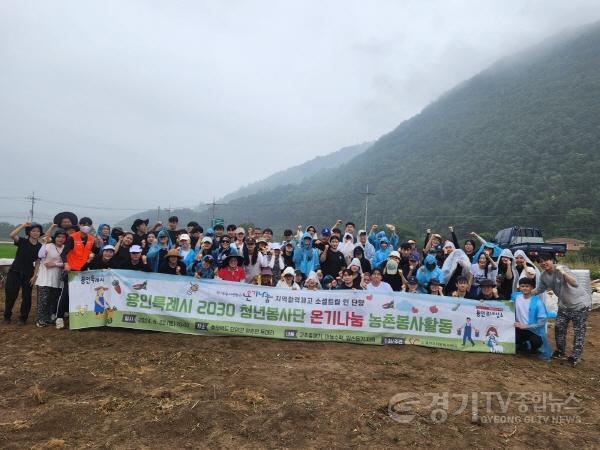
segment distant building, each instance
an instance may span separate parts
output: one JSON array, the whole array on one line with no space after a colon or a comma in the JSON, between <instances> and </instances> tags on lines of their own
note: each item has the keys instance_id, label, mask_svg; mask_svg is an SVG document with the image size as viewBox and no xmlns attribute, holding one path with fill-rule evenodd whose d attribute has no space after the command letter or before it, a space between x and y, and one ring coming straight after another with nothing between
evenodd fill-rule
<instances>
[{"instance_id":1,"label":"distant building","mask_svg":"<svg viewBox=\"0 0 600 450\"><path fill-rule=\"evenodd\" d=\"M586 247L587 242L580 240L572 238L554 238L545 242L553 244L558 244L565 243L567 246L567 251L578 251Z\"/></svg>"}]
</instances>

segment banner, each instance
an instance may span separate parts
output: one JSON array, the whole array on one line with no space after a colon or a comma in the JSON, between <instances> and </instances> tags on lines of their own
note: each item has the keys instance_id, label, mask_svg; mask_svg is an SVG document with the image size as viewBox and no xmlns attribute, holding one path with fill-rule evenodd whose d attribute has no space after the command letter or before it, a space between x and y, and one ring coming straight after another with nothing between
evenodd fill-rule
<instances>
[{"instance_id":1,"label":"banner","mask_svg":"<svg viewBox=\"0 0 600 450\"><path fill-rule=\"evenodd\" d=\"M347 342L378 345L394 345L409 344L476 352L515 353L514 307L511 302L483 302L459 298L403 293L384 294L367 291L338 290L298 291L213 280L201 280L190 277L120 270L70 272L69 277L70 307L69 321L71 329L106 326L191 334L252 336L293 340Z\"/></svg>"}]
</instances>

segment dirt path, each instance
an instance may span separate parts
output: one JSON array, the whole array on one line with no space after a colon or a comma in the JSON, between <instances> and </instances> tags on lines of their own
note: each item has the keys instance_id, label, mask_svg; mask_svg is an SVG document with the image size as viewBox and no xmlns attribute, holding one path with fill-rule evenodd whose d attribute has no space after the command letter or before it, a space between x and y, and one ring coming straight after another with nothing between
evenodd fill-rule
<instances>
[{"instance_id":1,"label":"dirt path","mask_svg":"<svg viewBox=\"0 0 600 450\"><path fill-rule=\"evenodd\" d=\"M582 364L575 369L560 361L545 362L518 356L461 353L417 347L381 347L334 343L302 343L255 338L205 337L111 329L72 331L0 324L0 448L200 448L387 448L391 447L476 448L490 447L591 448L600 446L599 415L600 360L597 349L600 344L600 312L590 316L587 343ZM451 401L450 415L445 423L432 423L427 405L413 408L419 414L407 425L396 422L388 415L388 400L400 392L466 394L498 391L505 397L508 392L551 392L556 399L575 393L581 423L472 424L471 401L462 413L454 416L457 399ZM513 402L508 414L527 416L535 413L520 414ZM485 414L485 399L480 396L481 415ZM565 415L569 412L549 413L545 416Z\"/></svg>"}]
</instances>

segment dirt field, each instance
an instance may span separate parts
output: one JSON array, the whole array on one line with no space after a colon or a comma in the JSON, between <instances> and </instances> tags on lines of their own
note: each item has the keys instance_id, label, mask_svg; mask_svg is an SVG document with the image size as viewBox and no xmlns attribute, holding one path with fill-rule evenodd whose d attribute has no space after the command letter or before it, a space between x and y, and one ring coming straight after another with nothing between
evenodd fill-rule
<instances>
[{"instance_id":1,"label":"dirt field","mask_svg":"<svg viewBox=\"0 0 600 450\"><path fill-rule=\"evenodd\" d=\"M33 325L0 325L0 449L25 448L333 448L387 448L391 447L474 448L595 448L600 446L599 416L600 358L600 312L593 312L590 317L587 343L582 363L575 370L562 361L542 362L527 357L486 354L470 354L417 347L380 347L333 343L300 343L256 338L204 337L123 330L58 331L52 328L38 329ZM472 419L471 400L463 412L454 417L459 397L453 398L446 423L436 424L430 420L428 405L415 406L416 418L406 425L393 420L388 413L388 400L400 392L466 394L499 391L504 397L510 392L549 392L557 399L573 392L580 408L580 423L478 423ZM531 411L521 414L512 402L506 415L539 416ZM485 400L480 393L480 419L485 414ZM571 412L550 413L548 408L544 416L566 416ZM492 414L501 414L499 405ZM5 305L2 291L0 305Z\"/></svg>"}]
</instances>

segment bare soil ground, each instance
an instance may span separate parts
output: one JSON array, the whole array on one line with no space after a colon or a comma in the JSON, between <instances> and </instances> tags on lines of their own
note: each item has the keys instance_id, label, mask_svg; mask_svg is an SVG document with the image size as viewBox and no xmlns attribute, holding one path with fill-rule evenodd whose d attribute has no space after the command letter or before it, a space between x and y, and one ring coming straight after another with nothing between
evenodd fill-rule
<instances>
[{"instance_id":1,"label":"bare soil ground","mask_svg":"<svg viewBox=\"0 0 600 450\"><path fill-rule=\"evenodd\" d=\"M576 369L561 361L543 362L523 356L461 353L413 346L381 347L334 343L306 343L254 338L206 337L112 329L76 331L36 328L31 318L28 326L0 325L0 449L25 448L366 448L415 447L446 448L598 448L600 444L599 418L600 356L600 312L590 315L587 342L582 363ZM399 392L466 394L498 391L506 398L507 392L548 392L561 399L573 392L580 408L580 423L478 423L472 420L471 402L463 412L452 416L458 405L450 408L448 420L439 424L431 422L428 405L414 406L417 415L409 424L396 423L388 414L388 399ZM512 403L508 414L528 416L536 413L520 413ZM480 395L481 415L487 414ZM545 412L545 416L572 414Z\"/></svg>"}]
</instances>

